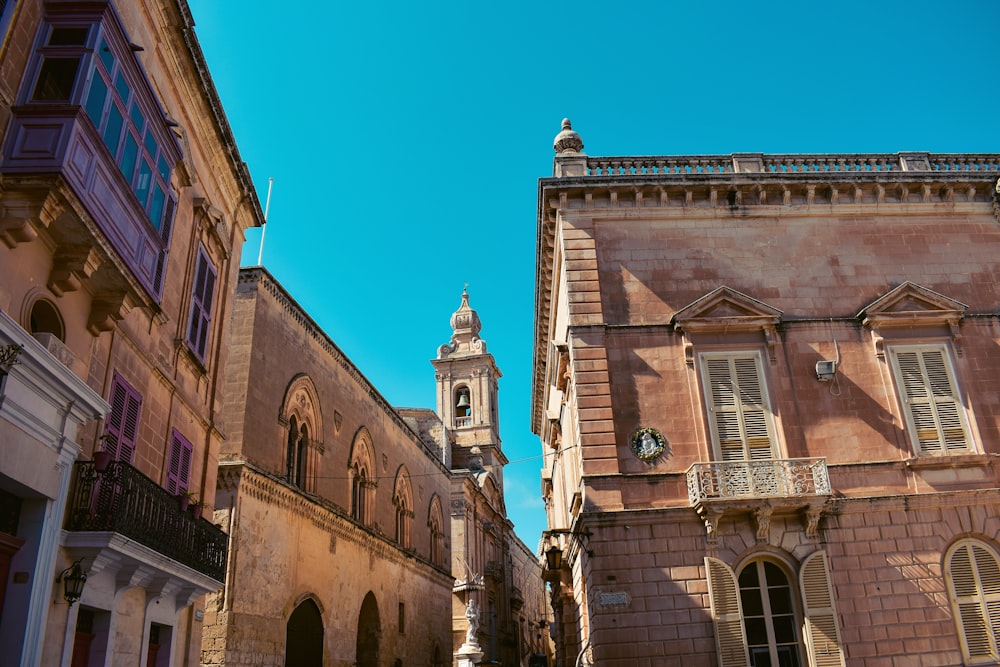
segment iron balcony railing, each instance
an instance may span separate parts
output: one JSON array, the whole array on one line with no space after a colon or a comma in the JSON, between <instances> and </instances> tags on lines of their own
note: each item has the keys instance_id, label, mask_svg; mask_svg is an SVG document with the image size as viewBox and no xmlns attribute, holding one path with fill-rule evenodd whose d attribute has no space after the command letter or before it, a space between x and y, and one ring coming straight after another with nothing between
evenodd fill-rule
<instances>
[{"instance_id":1,"label":"iron balcony railing","mask_svg":"<svg viewBox=\"0 0 1000 667\"><path fill-rule=\"evenodd\" d=\"M112 461L103 472L96 469L93 461L80 461L75 464L73 485L67 511L66 529L72 531L107 531L119 533L176 561L218 581L224 581L227 552L227 535L212 523L181 510L178 499L129 464L121 461Z\"/></svg>"},{"instance_id":2,"label":"iron balcony railing","mask_svg":"<svg viewBox=\"0 0 1000 667\"><path fill-rule=\"evenodd\" d=\"M740 499L789 498L831 495L831 490L827 466L825 458L806 458L802 459L770 459L696 463L687 470L687 482L690 505L694 506L705 501Z\"/></svg>"}]
</instances>

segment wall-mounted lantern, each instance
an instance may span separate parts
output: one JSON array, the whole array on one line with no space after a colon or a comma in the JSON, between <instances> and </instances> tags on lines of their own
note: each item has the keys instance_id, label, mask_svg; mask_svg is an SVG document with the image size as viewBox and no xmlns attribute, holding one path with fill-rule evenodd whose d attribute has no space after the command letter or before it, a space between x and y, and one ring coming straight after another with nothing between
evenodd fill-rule
<instances>
[{"instance_id":1,"label":"wall-mounted lantern","mask_svg":"<svg viewBox=\"0 0 1000 667\"><path fill-rule=\"evenodd\" d=\"M63 583L64 598L68 603L71 606L80 599L87 577L81 566L82 557L73 563L70 567L61 572L56 581Z\"/></svg>"}]
</instances>

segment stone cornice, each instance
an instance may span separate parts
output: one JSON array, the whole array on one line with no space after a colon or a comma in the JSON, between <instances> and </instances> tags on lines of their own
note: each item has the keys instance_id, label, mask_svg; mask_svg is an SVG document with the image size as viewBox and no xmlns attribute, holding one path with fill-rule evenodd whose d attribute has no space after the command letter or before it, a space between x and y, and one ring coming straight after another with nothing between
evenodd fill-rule
<instances>
[{"instance_id":1,"label":"stone cornice","mask_svg":"<svg viewBox=\"0 0 1000 667\"><path fill-rule=\"evenodd\" d=\"M447 570L435 565L412 549L401 549L397 544L367 527L356 523L344 509L329 500L306 494L282 480L251 464L244 462L219 463L218 478L218 489L247 495L261 502L305 519L318 529L357 545L375 556L389 561L398 562L410 558L435 571L450 576Z\"/></svg>"}]
</instances>

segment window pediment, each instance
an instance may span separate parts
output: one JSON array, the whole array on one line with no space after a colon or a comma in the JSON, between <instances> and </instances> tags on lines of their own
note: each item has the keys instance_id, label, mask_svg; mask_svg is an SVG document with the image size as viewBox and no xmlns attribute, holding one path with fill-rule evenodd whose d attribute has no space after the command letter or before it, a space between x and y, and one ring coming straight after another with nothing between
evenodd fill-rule
<instances>
[{"instance_id":1,"label":"window pediment","mask_svg":"<svg viewBox=\"0 0 1000 667\"><path fill-rule=\"evenodd\" d=\"M685 353L688 364L693 365L693 350L692 335L704 333L713 333L762 332L767 348L770 361L775 362L774 348L776 337L776 329L781 320L782 311L752 297L726 286L721 286L676 312L671 320L675 328L685 336Z\"/></svg>"},{"instance_id":2,"label":"window pediment","mask_svg":"<svg viewBox=\"0 0 1000 667\"><path fill-rule=\"evenodd\" d=\"M955 345L956 354L961 355L959 324L968 306L956 300L914 283L907 281L877 299L859 311L858 316L863 325L871 330L877 356L884 359L884 343L882 330L891 328L940 326L948 329Z\"/></svg>"}]
</instances>

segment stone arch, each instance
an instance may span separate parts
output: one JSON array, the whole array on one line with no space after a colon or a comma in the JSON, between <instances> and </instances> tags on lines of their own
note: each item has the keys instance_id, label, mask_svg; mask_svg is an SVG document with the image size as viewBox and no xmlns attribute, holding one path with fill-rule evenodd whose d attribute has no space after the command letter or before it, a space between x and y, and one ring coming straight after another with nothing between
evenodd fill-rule
<instances>
[{"instance_id":1,"label":"stone arch","mask_svg":"<svg viewBox=\"0 0 1000 667\"><path fill-rule=\"evenodd\" d=\"M430 545L429 558L434 565L444 566L444 518L442 506L439 496L435 493L431 497L428 509L428 515L427 524L430 536Z\"/></svg>"},{"instance_id":2,"label":"stone arch","mask_svg":"<svg viewBox=\"0 0 1000 667\"><path fill-rule=\"evenodd\" d=\"M379 663L379 643L381 632L380 620L377 600L370 590L363 599L358 618L355 667L377 667Z\"/></svg>"},{"instance_id":3,"label":"stone arch","mask_svg":"<svg viewBox=\"0 0 1000 667\"><path fill-rule=\"evenodd\" d=\"M300 667L323 667L324 629L321 611L316 603L310 596L297 605L289 617L286 626L285 665Z\"/></svg>"},{"instance_id":4,"label":"stone arch","mask_svg":"<svg viewBox=\"0 0 1000 667\"><path fill-rule=\"evenodd\" d=\"M374 508L375 490L377 486L376 477L375 455L370 434L365 427L361 427L356 434L352 445L349 463L349 475L351 482L351 514L354 519L365 525L370 525L374 515Z\"/></svg>"},{"instance_id":5,"label":"stone arch","mask_svg":"<svg viewBox=\"0 0 1000 667\"><path fill-rule=\"evenodd\" d=\"M59 309L50 299L39 293L28 296L24 304L24 314L23 319L26 330L32 334L50 334L62 342L66 341L64 319Z\"/></svg>"},{"instance_id":6,"label":"stone arch","mask_svg":"<svg viewBox=\"0 0 1000 667\"><path fill-rule=\"evenodd\" d=\"M414 516L412 490L406 465L401 465L397 471L393 495L393 503L395 511L395 538L398 545L404 549L412 547L412 520Z\"/></svg>"},{"instance_id":7,"label":"stone arch","mask_svg":"<svg viewBox=\"0 0 1000 667\"><path fill-rule=\"evenodd\" d=\"M322 449L321 436L323 431L322 414L317 391L309 375L301 374L293 378L286 389L279 420L285 427L282 448L284 453L283 474L286 480L308 492L315 492L319 458Z\"/></svg>"}]
</instances>

